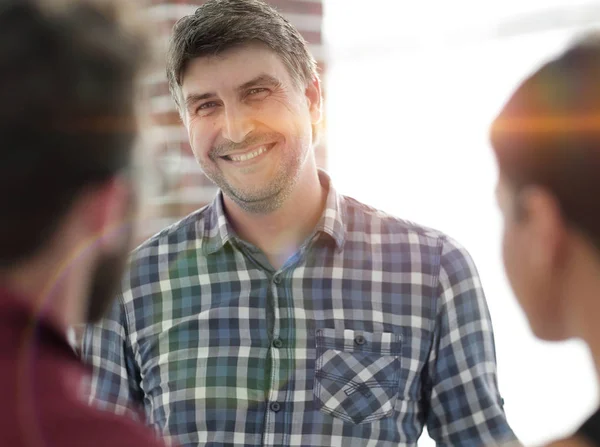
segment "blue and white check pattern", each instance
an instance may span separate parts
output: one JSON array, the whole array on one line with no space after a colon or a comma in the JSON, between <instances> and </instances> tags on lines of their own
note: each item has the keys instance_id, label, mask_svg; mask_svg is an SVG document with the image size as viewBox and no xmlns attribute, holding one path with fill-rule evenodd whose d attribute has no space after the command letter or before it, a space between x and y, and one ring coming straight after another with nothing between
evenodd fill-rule
<instances>
[{"instance_id":1,"label":"blue and white check pattern","mask_svg":"<svg viewBox=\"0 0 600 447\"><path fill-rule=\"evenodd\" d=\"M111 316L85 332L82 355L93 367L92 392L96 402L119 413L139 405L159 432L183 446L415 446L425 425L439 446L468 446L487 445L514 438L505 418L497 385L493 332L484 296L473 262L465 250L444 234L390 216L336 193L325 173L320 173L322 183L329 189L326 210L313 235L280 270L274 271L260 250L240 240L227 222L220 195L210 204L151 238L134 252L131 266Z\"/></svg>"}]
</instances>

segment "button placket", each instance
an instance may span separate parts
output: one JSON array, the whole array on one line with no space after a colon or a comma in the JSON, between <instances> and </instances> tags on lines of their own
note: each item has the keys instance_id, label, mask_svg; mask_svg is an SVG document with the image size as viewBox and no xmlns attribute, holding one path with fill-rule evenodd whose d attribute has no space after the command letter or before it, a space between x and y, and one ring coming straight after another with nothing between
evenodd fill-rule
<instances>
[{"instance_id":1,"label":"button placket","mask_svg":"<svg viewBox=\"0 0 600 447\"><path fill-rule=\"evenodd\" d=\"M366 340L364 336L362 335L356 335L354 339L354 343L358 346L361 346L365 344L366 342Z\"/></svg>"},{"instance_id":2,"label":"button placket","mask_svg":"<svg viewBox=\"0 0 600 447\"><path fill-rule=\"evenodd\" d=\"M279 300L279 293L278 286L281 282L283 276L279 273L273 273L269 279L270 299L270 306L272 310L272 325L269 329L269 333L272 338L270 354L271 370L270 385L267 400L269 403L267 405L268 412L266 416L264 437L265 441L264 445L270 445L276 435L274 431L276 415L282 408L282 404L278 401L282 399L280 392L281 386L281 355L285 354L278 349L283 346L283 342L279 337L281 312Z\"/></svg>"}]
</instances>

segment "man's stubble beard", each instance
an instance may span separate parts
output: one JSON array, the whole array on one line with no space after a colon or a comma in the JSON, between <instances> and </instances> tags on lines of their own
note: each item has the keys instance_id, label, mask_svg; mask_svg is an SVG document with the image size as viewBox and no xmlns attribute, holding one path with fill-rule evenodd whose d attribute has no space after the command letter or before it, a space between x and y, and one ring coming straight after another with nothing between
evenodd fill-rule
<instances>
[{"instance_id":1,"label":"man's stubble beard","mask_svg":"<svg viewBox=\"0 0 600 447\"><path fill-rule=\"evenodd\" d=\"M303 150L287 156L280 160L276 175L264 188L252 190L252 188L235 188L228 182L220 169L216 168L216 155L211 155L212 167L201 163L201 167L208 178L222 190L224 194L232 200L244 211L254 214L268 214L282 207L292 193L298 181L310 150L310 145L307 150ZM301 147L307 142L297 141L295 143ZM281 148L277 150L286 150Z\"/></svg>"},{"instance_id":2,"label":"man's stubble beard","mask_svg":"<svg viewBox=\"0 0 600 447\"><path fill-rule=\"evenodd\" d=\"M87 323L95 323L102 319L110 308L118 293L121 280L125 270L129 253L128 247L125 249L120 249L118 253L105 254L98 260L92 275L89 295L87 305L85 318Z\"/></svg>"},{"instance_id":3,"label":"man's stubble beard","mask_svg":"<svg viewBox=\"0 0 600 447\"><path fill-rule=\"evenodd\" d=\"M101 254L94 267L90 279L89 294L87 298L85 320L88 324L100 321L107 313L112 306L120 290L121 281L126 270L134 236L134 219L136 215L138 198L134 190L132 189L126 206L127 210L121 227L118 231L122 232L121 242L118 247L111 252Z\"/></svg>"}]
</instances>

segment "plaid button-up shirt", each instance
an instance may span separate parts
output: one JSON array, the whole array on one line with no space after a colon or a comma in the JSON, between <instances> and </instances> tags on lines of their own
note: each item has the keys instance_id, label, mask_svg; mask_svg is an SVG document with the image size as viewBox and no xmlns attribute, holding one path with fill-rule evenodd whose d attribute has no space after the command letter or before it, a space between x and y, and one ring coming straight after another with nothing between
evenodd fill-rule
<instances>
[{"instance_id":1,"label":"plaid button-up shirt","mask_svg":"<svg viewBox=\"0 0 600 447\"><path fill-rule=\"evenodd\" d=\"M465 250L444 234L382 213L336 192L322 171L320 180L328 189L327 207L313 234L280 270L275 271L260 250L238 238L227 221L220 193L213 203L152 237L134 252L131 266L112 314L99 325L87 328L83 344L83 357L93 366L92 395L101 405L121 412L139 403L149 423L181 446L367 446L415 446L425 424L439 446L470 446L489 444L514 437L506 420L497 386L493 332L484 296L473 262Z\"/></svg>"}]
</instances>

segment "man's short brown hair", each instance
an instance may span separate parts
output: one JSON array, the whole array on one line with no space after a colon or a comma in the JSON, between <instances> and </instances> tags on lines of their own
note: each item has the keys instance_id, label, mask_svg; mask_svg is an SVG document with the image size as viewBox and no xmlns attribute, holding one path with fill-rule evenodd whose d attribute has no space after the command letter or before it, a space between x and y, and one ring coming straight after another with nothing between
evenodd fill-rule
<instances>
[{"instance_id":1,"label":"man's short brown hair","mask_svg":"<svg viewBox=\"0 0 600 447\"><path fill-rule=\"evenodd\" d=\"M305 86L317 77L316 63L309 51L306 42L296 28L278 12L274 8L259 0L209 0L196 10L194 14L186 16L179 20L174 27L167 58L167 74L170 90L181 111L180 96L183 75L189 61L199 57L217 55L230 48L252 42L260 42L266 45L280 57L294 79Z\"/></svg>"}]
</instances>

